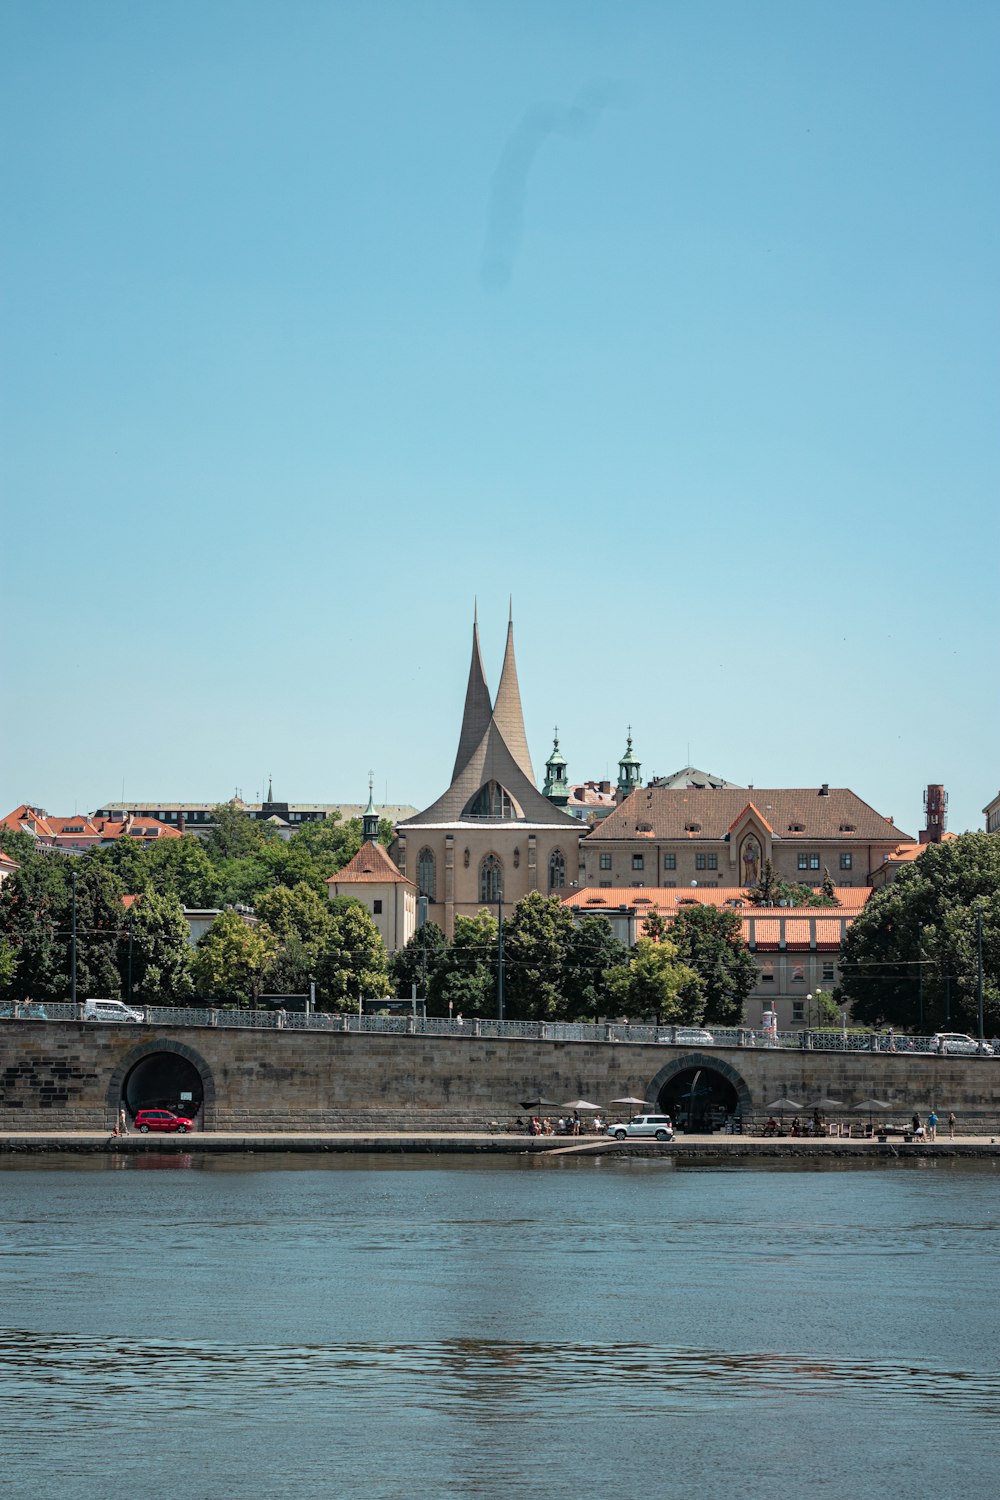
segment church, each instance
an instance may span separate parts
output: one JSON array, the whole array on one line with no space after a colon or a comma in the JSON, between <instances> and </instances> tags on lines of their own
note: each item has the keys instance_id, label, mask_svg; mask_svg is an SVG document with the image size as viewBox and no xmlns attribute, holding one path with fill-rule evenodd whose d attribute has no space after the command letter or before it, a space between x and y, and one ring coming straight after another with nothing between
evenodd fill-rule
<instances>
[{"instance_id":1,"label":"church","mask_svg":"<svg viewBox=\"0 0 1000 1500\"><path fill-rule=\"evenodd\" d=\"M429 808L396 824L395 858L401 874L416 883L418 895L427 899L427 919L438 924L451 940L456 915L473 916L484 907L507 912L530 891L559 895L579 877L579 842L587 827L562 809L565 768L557 746L547 768L546 795L537 789L525 732L516 666L512 614L508 621L505 656L496 698L491 701L481 657L478 620L474 619L471 662L457 754L449 787Z\"/></svg>"}]
</instances>

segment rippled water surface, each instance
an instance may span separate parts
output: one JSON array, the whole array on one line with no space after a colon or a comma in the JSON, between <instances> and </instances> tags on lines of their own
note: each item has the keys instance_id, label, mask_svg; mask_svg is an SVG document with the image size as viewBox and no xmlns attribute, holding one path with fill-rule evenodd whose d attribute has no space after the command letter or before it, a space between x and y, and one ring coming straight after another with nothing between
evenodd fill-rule
<instances>
[{"instance_id":1,"label":"rippled water surface","mask_svg":"<svg viewBox=\"0 0 1000 1500\"><path fill-rule=\"evenodd\" d=\"M978 1500L998 1491L998 1174L992 1166L942 1162L846 1169L678 1169L663 1161L347 1159L151 1157L74 1163L8 1162L0 1171L0 1493L12 1500L185 1500L272 1497L459 1497L718 1496Z\"/></svg>"}]
</instances>

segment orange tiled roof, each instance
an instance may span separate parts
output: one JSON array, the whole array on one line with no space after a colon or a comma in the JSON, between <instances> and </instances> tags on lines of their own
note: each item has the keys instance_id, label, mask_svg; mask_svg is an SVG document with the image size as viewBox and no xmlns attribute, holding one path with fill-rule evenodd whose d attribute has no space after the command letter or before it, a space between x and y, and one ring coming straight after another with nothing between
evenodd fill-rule
<instances>
[{"instance_id":1,"label":"orange tiled roof","mask_svg":"<svg viewBox=\"0 0 1000 1500\"><path fill-rule=\"evenodd\" d=\"M765 951L779 948L781 929L784 923L786 949L791 951L810 950L813 924L817 949L840 950L844 932L874 893L872 887L838 887L835 892L842 904L838 907L762 907L751 904L745 890L740 888L590 888L574 891L561 903L583 914L613 914L623 909L635 911L638 916L656 913L669 921L676 917L679 911L697 905L734 910L741 919L744 943L749 944L752 930L755 949Z\"/></svg>"},{"instance_id":2,"label":"orange tiled roof","mask_svg":"<svg viewBox=\"0 0 1000 1500\"><path fill-rule=\"evenodd\" d=\"M399 870L381 843L366 842L347 864L338 872L326 880L328 886L350 885L362 883L398 883L413 884Z\"/></svg>"},{"instance_id":3,"label":"orange tiled roof","mask_svg":"<svg viewBox=\"0 0 1000 1500\"><path fill-rule=\"evenodd\" d=\"M166 823L150 818L136 818L124 821L101 818L96 820L95 832L104 840L116 840L124 836L137 837L168 837L177 838L182 837L180 830Z\"/></svg>"},{"instance_id":4,"label":"orange tiled roof","mask_svg":"<svg viewBox=\"0 0 1000 1500\"><path fill-rule=\"evenodd\" d=\"M0 821L0 826L6 827L13 831L23 831L42 837L50 837L51 833L48 816L43 809L27 804L22 804Z\"/></svg>"},{"instance_id":5,"label":"orange tiled roof","mask_svg":"<svg viewBox=\"0 0 1000 1500\"><path fill-rule=\"evenodd\" d=\"M19 863L6 854L4 851L0 850L0 867L10 872L20 868Z\"/></svg>"},{"instance_id":6,"label":"orange tiled roof","mask_svg":"<svg viewBox=\"0 0 1000 1500\"><path fill-rule=\"evenodd\" d=\"M931 847L930 843L906 842L898 845L888 857L887 863L899 863L910 862L916 859L927 849ZM942 834L942 842L954 840L958 835L945 830Z\"/></svg>"}]
</instances>

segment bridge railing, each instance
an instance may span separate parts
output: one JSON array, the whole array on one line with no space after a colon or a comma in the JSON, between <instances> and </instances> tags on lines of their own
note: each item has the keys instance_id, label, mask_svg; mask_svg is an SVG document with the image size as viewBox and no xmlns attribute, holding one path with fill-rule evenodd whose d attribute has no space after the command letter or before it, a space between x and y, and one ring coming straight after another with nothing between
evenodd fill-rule
<instances>
[{"instance_id":1,"label":"bridge railing","mask_svg":"<svg viewBox=\"0 0 1000 1500\"><path fill-rule=\"evenodd\" d=\"M214 1006L166 1007L138 1007L146 1024L175 1026L209 1026L259 1030L286 1030L533 1040L602 1042L622 1044L674 1044L695 1052L711 1046L908 1055L936 1053L936 1037L852 1029L775 1032L750 1027L680 1027L624 1022L499 1021L487 1018L433 1017L345 1013L299 1012L234 1008L220 1004ZM0 1002L0 1018L56 1022L83 1020L83 1006L78 1002Z\"/></svg>"}]
</instances>

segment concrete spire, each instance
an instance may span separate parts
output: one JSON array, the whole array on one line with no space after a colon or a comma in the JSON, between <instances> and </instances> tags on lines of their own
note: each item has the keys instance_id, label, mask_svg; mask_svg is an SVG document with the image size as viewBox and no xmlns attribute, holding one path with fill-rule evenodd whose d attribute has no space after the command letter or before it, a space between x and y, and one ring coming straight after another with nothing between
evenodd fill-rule
<instances>
[{"instance_id":1,"label":"concrete spire","mask_svg":"<svg viewBox=\"0 0 1000 1500\"><path fill-rule=\"evenodd\" d=\"M525 733L514 649L512 608L511 604L504 661L497 695L493 708L493 718L514 760L533 785L535 780L530 754Z\"/></svg>"},{"instance_id":2,"label":"concrete spire","mask_svg":"<svg viewBox=\"0 0 1000 1500\"><path fill-rule=\"evenodd\" d=\"M491 716L491 704L489 691L482 662L478 628L477 607L474 603L474 617L472 655L459 744L452 776L453 783L464 768L480 743L489 725Z\"/></svg>"}]
</instances>

